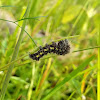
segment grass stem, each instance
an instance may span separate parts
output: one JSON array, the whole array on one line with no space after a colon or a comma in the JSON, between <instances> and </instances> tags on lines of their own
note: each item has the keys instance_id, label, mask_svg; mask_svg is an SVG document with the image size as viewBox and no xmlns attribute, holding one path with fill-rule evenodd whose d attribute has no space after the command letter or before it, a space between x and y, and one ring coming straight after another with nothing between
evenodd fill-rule
<instances>
[{"instance_id":1,"label":"grass stem","mask_svg":"<svg viewBox=\"0 0 100 100\"><path fill-rule=\"evenodd\" d=\"M14 64L13 62L9 67L4 81L1 91L0 100L4 100L4 98L7 88L11 75L14 65ZM16 60L19 50L20 45L22 41L23 36L25 27L26 25L26 20L24 20L23 23L20 35L18 39L17 43L15 47L11 61L12 62L12 61ZM29 15L30 9L31 9L31 5L33 0L29 0L29 1L25 14L26 19Z\"/></svg>"},{"instance_id":2,"label":"grass stem","mask_svg":"<svg viewBox=\"0 0 100 100\"><path fill-rule=\"evenodd\" d=\"M98 67L97 80L97 97L98 99L96 100L100 100L100 48L98 48ZM98 38L99 36L98 41L98 45L100 45L100 23L99 25L99 34Z\"/></svg>"}]
</instances>

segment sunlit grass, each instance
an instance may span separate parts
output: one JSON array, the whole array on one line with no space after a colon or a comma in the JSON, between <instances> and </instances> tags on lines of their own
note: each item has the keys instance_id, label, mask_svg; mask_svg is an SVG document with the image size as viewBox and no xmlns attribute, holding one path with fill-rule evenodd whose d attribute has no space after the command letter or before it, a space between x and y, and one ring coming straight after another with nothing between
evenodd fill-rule
<instances>
[{"instance_id":1,"label":"sunlit grass","mask_svg":"<svg viewBox=\"0 0 100 100\"><path fill-rule=\"evenodd\" d=\"M68 100L72 100L74 99L81 100L85 98L88 99L96 100L98 94L98 100L99 100L100 89L99 85L100 81L99 76L100 56L99 58L100 50L100 40L97 45L97 32L100 33L100 27L97 31L100 15L98 14L99 8L99 3L92 0L87 0L83 1L77 0L78 1L66 0L56 0L52 1L48 0L30 0L34 3L31 3L32 7L27 13L25 13L27 6L28 2L20 1L13 1L9 0L6 3L6 0L2 0L0 3L0 12L6 11L6 17L4 13L3 18L0 14L0 23L1 27L0 40L0 89L1 92L0 95L2 99L0 100L7 99L12 99L16 100L20 98L28 100L49 100L47 99L57 100L61 99ZM64 56L59 56L54 54L50 54L42 58L38 61L34 61L29 58L29 54L37 52L40 46L44 46L46 43L49 44L53 41L57 42L64 39L68 39L71 46L71 52ZM19 42L20 34L20 30L23 30L23 36L21 37L22 43L20 42L17 49L18 50L14 49L15 45ZM16 24L15 30L12 35L9 30L10 30L10 23ZM15 56L13 60L12 58L14 56L19 49L18 56ZM9 20L12 14L15 20ZM42 35L39 31L42 30L46 32ZM97 66L97 54L98 56L98 69ZM14 54L13 55L13 51L16 51ZM15 65L14 69L12 65ZM10 78L10 84L8 82ZM8 80L6 84L4 83ZM24 23L27 21L27 24ZM20 45L20 50L19 48ZM7 87L8 84L8 89ZM5 94L5 99L4 97Z\"/></svg>"},{"instance_id":2,"label":"sunlit grass","mask_svg":"<svg viewBox=\"0 0 100 100\"><path fill-rule=\"evenodd\" d=\"M97 77L97 99L100 100L100 95L99 97L100 91L100 48L98 48L98 68L97 72L98 70ZM98 29L99 27L98 34L98 45L100 45L100 23L99 25Z\"/></svg>"}]
</instances>

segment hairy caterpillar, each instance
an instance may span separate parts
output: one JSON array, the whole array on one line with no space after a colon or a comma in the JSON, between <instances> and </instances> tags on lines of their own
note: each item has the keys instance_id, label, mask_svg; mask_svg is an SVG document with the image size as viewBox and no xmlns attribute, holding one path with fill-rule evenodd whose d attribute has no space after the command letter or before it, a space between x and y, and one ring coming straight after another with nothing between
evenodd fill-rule
<instances>
[{"instance_id":1,"label":"hairy caterpillar","mask_svg":"<svg viewBox=\"0 0 100 100\"><path fill-rule=\"evenodd\" d=\"M30 55L28 56L34 60L38 61L39 59L45 55L47 55L49 53L54 53L58 55L64 55L70 52L70 45L68 44L68 40L66 39L64 40L62 40L57 42L53 42L50 44L46 44L46 45L42 47L40 46L39 50L35 53L33 54L28 54Z\"/></svg>"}]
</instances>

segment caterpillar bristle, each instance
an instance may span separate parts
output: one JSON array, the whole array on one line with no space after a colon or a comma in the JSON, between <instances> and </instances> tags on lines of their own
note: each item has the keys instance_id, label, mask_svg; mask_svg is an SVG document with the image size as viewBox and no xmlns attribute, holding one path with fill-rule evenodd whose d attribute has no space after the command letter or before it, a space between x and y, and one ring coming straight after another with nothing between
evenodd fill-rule
<instances>
[{"instance_id":1,"label":"caterpillar bristle","mask_svg":"<svg viewBox=\"0 0 100 100\"><path fill-rule=\"evenodd\" d=\"M39 50L35 53L33 54L29 54L29 57L34 60L39 61L39 59L43 57L43 56L48 54L49 53L54 53L58 55L64 55L70 52L70 46L67 39L63 40L57 42L53 42L50 44L45 44L45 46L43 47L40 46Z\"/></svg>"}]
</instances>

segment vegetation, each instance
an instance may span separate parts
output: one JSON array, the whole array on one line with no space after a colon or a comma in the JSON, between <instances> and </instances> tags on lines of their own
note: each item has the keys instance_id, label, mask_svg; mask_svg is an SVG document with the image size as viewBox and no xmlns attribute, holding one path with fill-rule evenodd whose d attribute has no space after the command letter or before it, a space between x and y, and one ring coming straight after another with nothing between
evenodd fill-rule
<instances>
[{"instance_id":1,"label":"vegetation","mask_svg":"<svg viewBox=\"0 0 100 100\"><path fill-rule=\"evenodd\" d=\"M99 73L100 65L100 24L100 4L99 0L58 0L29 0L25 1L15 0L17 1L11 0L2 0L0 3L0 100L59 100L96 100L96 99L100 100L99 93L100 95L100 71ZM39 47L52 42L53 41L58 42L67 38L71 47L70 53L63 55L50 54L46 55L37 61L30 59L29 54L38 51Z\"/></svg>"}]
</instances>

